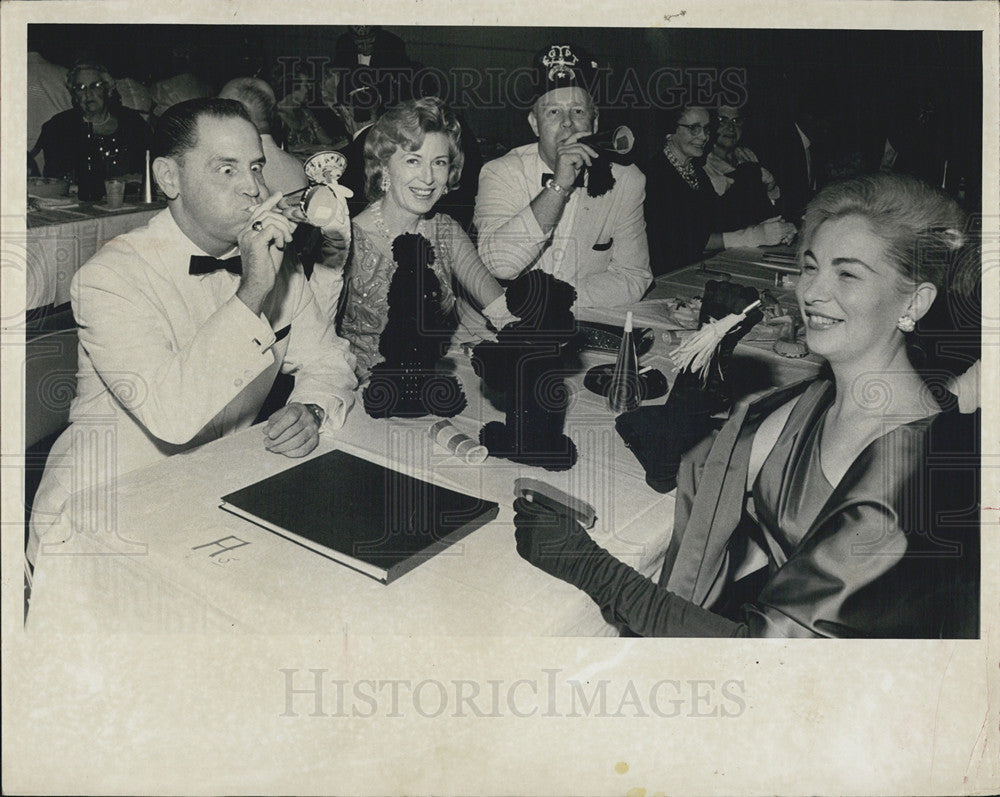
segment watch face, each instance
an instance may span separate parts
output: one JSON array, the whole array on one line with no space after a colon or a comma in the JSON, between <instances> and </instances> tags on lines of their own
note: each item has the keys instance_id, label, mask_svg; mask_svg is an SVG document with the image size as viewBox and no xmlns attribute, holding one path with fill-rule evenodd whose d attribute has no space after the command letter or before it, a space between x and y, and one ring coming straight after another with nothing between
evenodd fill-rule
<instances>
[{"instance_id":1,"label":"watch face","mask_svg":"<svg viewBox=\"0 0 1000 797\"><path fill-rule=\"evenodd\" d=\"M307 177L311 182L326 185L335 185L346 169L347 160L341 153L333 151L321 151L312 156L304 163L304 169Z\"/></svg>"}]
</instances>

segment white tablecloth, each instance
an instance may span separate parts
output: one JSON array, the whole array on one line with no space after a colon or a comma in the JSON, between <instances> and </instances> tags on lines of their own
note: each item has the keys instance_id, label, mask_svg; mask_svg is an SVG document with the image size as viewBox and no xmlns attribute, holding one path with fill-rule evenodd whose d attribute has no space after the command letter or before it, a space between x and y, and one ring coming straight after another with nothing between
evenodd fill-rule
<instances>
[{"instance_id":1,"label":"white tablecloth","mask_svg":"<svg viewBox=\"0 0 1000 797\"><path fill-rule=\"evenodd\" d=\"M225 629L265 632L528 635L613 633L588 597L523 562L515 551L512 520L513 482L520 476L536 477L594 504L599 518L594 536L621 558L650 573L656 572L669 536L674 500L646 487L641 468L613 430L613 417L603 400L585 390L574 394L566 430L580 448L580 461L569 472L553 473L492 458L481 466L468 466L428 439L426 429L435 419L380 421L369 418L360 405L353 410L343 431L325 437L315 455L338 447L429 480L499 502L499 518L386 587L218 508L221 496L298 463L264 451L258 426L130 475L116 486L115 527L98 536L79 532L73 517L87 506L88 496L79 496L61 525L68 542L44 547L37 561L28 627L37 630L108 629L158 631ZM471 366L466 361L456 368L471 400L465 415L452 421L470 436L478 432L477 416L489 420L502 416L479 396Z\"/></svg>"},{"instance_id":2,"label":"white tablecloth","mask_svg":"<svg viewBox=\"0 0 1000 797\"><path fill-rule=\"evenodd\" d=\"M30 226L26 231L25 249L26 281L26 310L32 310L49 305L57 306L70 301L69 286L74 273L106 243L116 237L144 224L165 206L159 202L155 207L126 205L122 210L97 217L86 206L51 212L70 219L61 223Z\"/></svg>"},{"instance_id":3,"label":"white tablecloth","mask_svg":"<svg viewBox=\"0 0 1000 797\"><path fill-rule=\"evenodd\" d=\"M581 387L584 369L567 380L573 389L565 431L576 443L581 457L572 469L558 474L492 457L480 466L466 465L432 442L425 431L437 418L386 421L368 418L359 401L341 432L324 436L314 456L339 447L408 473L500 503L500 517L387 587L218 508L222 496L298 463L264 451L258 426L127 476L114 489L115 525L97 536L84 532L79 520L92 497L78 494L56 530L67 542L43 545L36 566L28 628L35 631L134 630L154 632L209 630L233 630L271 633L493 635L604 635L616 633L585 594L525 563L516 553L512 519L513 481L520 476L536 477L593 504L599 519L591 534L615 555L649 575L657 574L671 532L674 496L658 494L645 484L642 468L617 435L606 401ZM469 397L469 407L452 423L473 437L482 423L503 416L481 396L479 381L459 345L470 333L460 328L450 360ZM655 298L636 308L636 322L657 324L657 343L642 361L670 374L668 334ZM770 369L780 360L764 346L740 346L741 354ZM662 293L712 275L690 269L656 289ZM804 377L815 365L789 360L789 371L773 370L783 381ZM584 353L585 367L613 359L611 354Z\"/></svg>"}]
</instances>

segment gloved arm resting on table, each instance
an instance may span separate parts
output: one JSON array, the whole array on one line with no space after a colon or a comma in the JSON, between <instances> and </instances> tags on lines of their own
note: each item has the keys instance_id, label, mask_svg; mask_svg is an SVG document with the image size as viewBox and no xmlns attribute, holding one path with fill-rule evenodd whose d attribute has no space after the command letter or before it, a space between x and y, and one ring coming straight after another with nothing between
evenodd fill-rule
<instances>
[{"instance_id":1,"label":"gloved arm resting on table","mask_svg":"<svg viewBox=\"0 0 1000 797\"><path fill-rule=\"evenodd\" d=\"M576 521L523 498L514 501L517 550L520 556L540 569L586 592L598 605L607 619L626 626L641 636L731 637L748 635L747 627L717 615L667 591L616 558L596 543Z\"/></svg>"}]
</instances>

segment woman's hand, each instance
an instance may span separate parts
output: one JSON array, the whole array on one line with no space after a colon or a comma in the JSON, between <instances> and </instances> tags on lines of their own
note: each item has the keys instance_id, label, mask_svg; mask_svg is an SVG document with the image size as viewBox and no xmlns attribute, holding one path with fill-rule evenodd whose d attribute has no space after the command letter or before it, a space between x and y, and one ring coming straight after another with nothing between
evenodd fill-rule
<instances>
[{"instance_id":1,"label":"woman's hand","mask_svg":"<svg viewBox=\"0 0 1000 797\"><path fill-rule=\"evenodd\" d=\"M789 243L794 237L796 233L795 225L785 221L779 216L775 216L756 225L732 232L726 232L722 234L724 248L749 248Z\"/></svg>"},{"instance_id":2,"label":"woman's hand","mask_svg":"<svg viewBox=\"0 0 1000 797\"><path fill-rule=\"evenodd\" d=\"M514 522L517 551L520 556L543 571L577 586L580 575L586 571L588 562L597 554L604 553L578 522L564 515L559 514L525 498L517 498L513 505L515 512Z\"/></svg>"},{"instance_id":3,"label":"woman's hand","mask_svg":"<svg viewBox=\"0 0 1000 797\"><path fill-rule=\"evenodd\" d=\"M505 294L501 293L499 297L482 309L482 313L498 333L504 327L521 319L511 314L507 306Z\"/></svg>"}]
</instances>

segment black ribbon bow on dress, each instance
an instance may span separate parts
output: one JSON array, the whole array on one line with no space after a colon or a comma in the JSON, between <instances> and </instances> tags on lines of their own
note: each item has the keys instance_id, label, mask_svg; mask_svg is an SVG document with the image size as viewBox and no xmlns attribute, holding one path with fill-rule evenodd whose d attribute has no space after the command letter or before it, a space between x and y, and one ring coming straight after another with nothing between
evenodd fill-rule
<instances>
[{"instance_id":1,"label":"black ribbon bow on dress","mask_svg":"<svg viewBox=\"0 0 1000 797\"><path fill-rule=\"evenodd\" d=\"M238 275L242 275L242 265L241 258L238 256L226 259L219 259L205 255L192 255L190 259L189 275L200 275L209 274L222 269L226 270L233 274Z\"/></svg>"}]
</instances>

